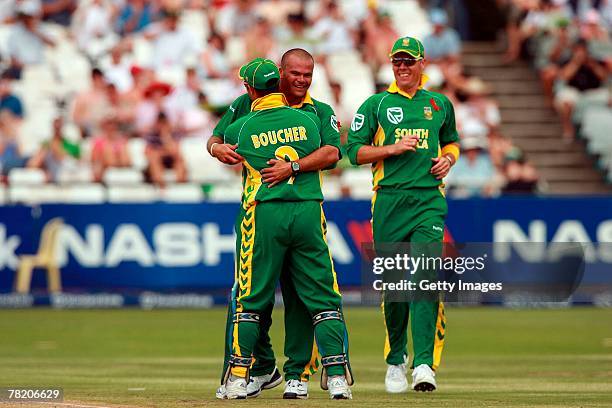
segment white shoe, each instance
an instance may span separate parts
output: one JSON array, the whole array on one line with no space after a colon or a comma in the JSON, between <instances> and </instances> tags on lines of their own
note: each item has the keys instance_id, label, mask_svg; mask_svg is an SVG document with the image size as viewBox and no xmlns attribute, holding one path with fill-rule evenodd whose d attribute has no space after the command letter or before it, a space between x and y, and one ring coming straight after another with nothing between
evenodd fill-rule
<instances>
[{"instance_id":1,"label":"white shoe","mask_svg":"<svg viewBox=\"0 0 612 408\"><path fill-rule=\"evenodd\" d=\"M216 398L219 399L227 399L225 385L221 385L217 388L216 393Z\"/></svg>"},{"instance_id":2,"label":"white shoe","mask_svg":"<svg viewBox=\"0 0 612 408\"><path fill-rule=\"evenodd\" d=\"M328 378L327 382L327 386L330 394L330 399L352 399L352 394L345 376L333 376Z\"/></svg>"},{"instance_id":3,"label":"white shoe","mask_svg":"<svg viewBox=\"0 0 612 408\"><path fill-rule=\"evenodd\" d=\"M227 381L225 385L226 393L226 399L246 399L247 395L247 382L245 378L239 377L235 377L234 375L230 375L230 377Z\"/></svg>"},{"instance_id":4,"label":"white shoe","mask_svg":"<svg viewBox=\"0 0 612 408\"><path fill-rule=\"evenodd\" d=\"M426 364L421 364L414 369L412 375L413 378L412 389L416 391L426 392L427 391L434 391L437 387L435 379L435 372Z\"/></svg>"},{"instance_id":5,"label":"white shoe","mask_svg":"<svg viewBox=\"0 0 612 408\"><path fill-rule=\"evenodd\" d=\"M247 385L247 398L254 398L260 395L261 391L265 389L270 389L275 387L279 385L282 381L282 377L278 370L276 366L271 374L259 376L251 376L248 384Z\"/></svg>"},{"instance_id":6,"label":"white shoe","mask_svg":"<svg viewBox=\"0 0 612 408\"><path fill-rule=\"evenodd\" d=\"M406 368L406 364L402 364L398 365L388 365L388 367L385 378L385 388L388 393L400 393L405 392L408 388L408 382L406 376L407 369Z\"/></svg>"},{"instance_id":7,"label":"white shoe","mask_svg":"<svg viewBox=\"0 0 612 408\"><path fill-rule=\"evenodd\" d=\"M283 399L308 399L308 382L293 379L287 381L285 389L283 396Z\"/></svg>"}]
</instances>

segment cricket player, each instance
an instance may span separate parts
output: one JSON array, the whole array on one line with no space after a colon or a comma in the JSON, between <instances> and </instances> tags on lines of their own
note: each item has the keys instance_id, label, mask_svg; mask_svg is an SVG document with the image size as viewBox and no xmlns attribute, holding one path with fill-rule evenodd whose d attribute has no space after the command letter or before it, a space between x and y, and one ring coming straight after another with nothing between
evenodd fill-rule
<instances>
[{"instance_id":1,"label":"cricket player","mask_svg":"<svg viewBox=\"0 0 612 408\"><path fill-rule=\"evenodd\" d=\"M424 90L425 51L419 39L404 37L395 42L390 54L395 80L386 91L371 96L360 107L354 117L348 137L347 153L352 164L372 163L374 194L372 202L372 224L374 244L403 242L422 243L442 243L447 206L443 191L442 181L459 157L459 147L453 106L445 95ZM407 345L407 325L410 317L414 353L412 388L417 391L432 391L436 388L435 371L439 364L444 340L446 322L442 303L429 301L397 302L383 301L383 309L387 335L384 353L388 368L385 381L387 391L393 393L405 392L409 386L406 379Z\"/></svg>"},{"instance_id":2,"label":"cricket player","mask_svg":"<svg viewBox=\"0 0 612 408\"><path fill-rule=\"evenodd\" d=\"M260 336L260 317L274 302L275 287L284 267L288 268L297 294L311 317L322 365L321 388L329 390L331 399L351 399L350 386L353 382L348 356L348 338L342 313L341 300L331 257L326 240L326 223L322 208L322 196L319 172L303 172L292 164L320 148L321 142L321 123L316 115L289 107L285 96L278 91L279 71L272 61L258 59L244 66L240 71L249 95L252 100L251 113L230 125L225 132L226 143L237 144L236 152L243 157L243 203L237 249L239 262L237 295L233 304L233 318L231 334L232 353L224 381L227 399L247 398L247 383L253 360L255 346ZM289 161L294 172L290 178L273 186L263 180L262 172L273 160Z\"/></svg>"},{"instance_id":3,"label":"cricket player","mask_svg":"<svg viewBox=\"0 0 612 408\"><path fill-rule=\"evenodd\" d=\"M314 67L314 58L304 49L291 49L284 54L281 60L280 78L280 89L292 107L316 114L322 123L321 134L321 147L312 153L296 162L301 171L315 171L333 167L339 158L339 150L340 140L338 122L333 109L328 105L310 97L308 90L311 84ZM283 399L306 399L308 395L308 383L310 375L316 372L318 366L317 353L313 330L309 325L310 317L297 295L289 273L281 274L281 287L285 308L285 354L288 358L284 366L286 385ZM273 388L282 380L276 368L276 363L268 332L271 322L272 307L262 315L260 323L260 337L255 350L256 361L251 371L251 380L248 385L248 397L256 397L265 389ZM232 123L250 112L251 100L247 93L235 100L214 130L208 144L209 151L214 143L212 154L224 163L232 164L240 162L242 158L235 152L235 145L224 144L225 129ZM272 159L270 167L262 171L264 181L274 185L290 177L293 171L289 162ZM224 373L229 359L231 346L226 337ZM228 313L227 329L231 329L231 314ZM224 391L221 386L217 393L219 398L223 398Z\"/></svg>"}]
</instances>

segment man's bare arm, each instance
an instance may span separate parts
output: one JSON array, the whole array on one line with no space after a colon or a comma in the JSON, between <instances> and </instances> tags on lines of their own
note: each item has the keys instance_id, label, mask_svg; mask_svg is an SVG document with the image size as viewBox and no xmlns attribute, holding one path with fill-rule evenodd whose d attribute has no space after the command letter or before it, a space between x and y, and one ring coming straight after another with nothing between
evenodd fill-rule
<instances>
[{"instance_id":1,"label":"man's bare arm","mask_svg":"<svg viewBox=\"0 0 612 408\"><path fill-rule=\"evenodd\" d=\"M207 143L207 150L212 156L216 158L223 163L233 165L242 162L243 157L234 151L237 149L237 144L235 145L226 144L221 137L217 136L211 136Z\"/></svg>"},{"instance_id":2,"label":"man's bare arm","mask_svg":"<svg viewBox=\"0 0 612 408\"><path fill-rule=\"evenodd\" d=\"M407 151L416 151L416 146L418 142L418 137L414 136L402 138L399 142L391 145L377 146L365 145L360 147L357 153L357 164L361 165L364 164L371 163L386 159L386 158L399 155Z\"/></svg>"}]
</instances>

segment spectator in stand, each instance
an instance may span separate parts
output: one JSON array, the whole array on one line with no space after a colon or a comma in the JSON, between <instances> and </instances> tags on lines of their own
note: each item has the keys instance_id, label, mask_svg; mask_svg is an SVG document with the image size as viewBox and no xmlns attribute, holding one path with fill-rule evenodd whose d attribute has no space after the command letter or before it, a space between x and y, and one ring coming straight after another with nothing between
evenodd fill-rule
<instances>
[{"instance_id":1,"label":"spectator in stand","mask_svg":"<svg viewBox=\"0 0 612 408\"><path fill-rule=\"evenodd\" d=\"M289 14L287 17L287 26L278 26L275 31L275 37L281 50L285 49L300 48L304 49L313 55L318 42L311 31L307 27L307 23L305 15L301 12L296 14Z\"/></svg>"},{"instance_id":2,"label":"spectator in stand","mask_svg":"<svg viewBox=\"0 0 612 408\"><path fill-rule=\"evenodd\" d=\"M355 35L336 1L337 0L323 0L321 16L312 28L312 35L321 42L317 48L317 53L324 58L335 53L340 53L354 48L355 40Z\"/></svg>"},{"instance_id":3,"label":"spectator in stand","mask_svg":"<svg viewBox=\"0 0 612 408\"><path fill-rule=\"evenodd\" d=\"M580 37L585 40L588 44L589 51L592 56L599 60L604 60L612 57L612 43L610 40L610 34L606 28L602 24L602 20L600 14L595 10L591 10L586 13L580 24Z\"/></svg>"},{"instance_id":4,"label":"spectator in stand","mask_svg":"<svg viewBox=\"0 0 612 408\"><path fill-rule=\"evenodd\" d=\"M244 39L246 52L245 56L247 61L251 60L258 57L275 59L278 52L275 39L272 33L272 29L268 21L263 17L258 17L257 22L244 36Z\"/></svg>"},{"instance_id":5,"label":"spectator in stand","mask_svg":"<svg viewBox=\"0 0 612 408\"><path fill-rule=\"evenodd\" d=\"M574 139L575 135L575 130L572 121L572 115L575 105L579 102L581 98L590 93L607 92L605 88L600 89L604 84L608 74L606 67L592 57L589 53L587 44L585 40L579 40L572 49L572 56L570 60L562 66L559 75L561 82L555 95L555 104L560 114L564 131L563 136L566 141L570 141Z\"/></svg>"},{"instance_id":6,"label":"spectator in stand","mask_svg":"<svg viewBox=\"0 0 612 408\"><path fill-rule=\"evenodd\" d=\"M136 108L136 112L135 125L136 131L139 136L145 136L151 133L157 124L159 115L166 112L166 96L168 96L172 90L172 87L168 84L160 82L153 82L146 90L144 94L144 100L142 100Z\"/></svg>"},{"instance_id":7,"label":"spectator in stand","mask_svg":"<svg viewBox=\"0 0 612 408\"><path fill-rule=\"evenodd\" d=\"M24 115L24 112L22 104L20 100L17 96L12 93L11 84L13 79L12 78L10 72L6 71L0 75L0 112L7 111L17 118L21 119Z\"/></svg>"},{"instance_id":8,"label":"spectator in stand","mask_svg":"<svg viewBox=\"0 0 612 408\"><path fill-rule=\"evenodd\" d=\"M109 43L116 42L116 35L113 30L112 23L112 9L110 4L104 0L93 0L90 2L81 4L76 14L75 18L76 22L74 26L74 30L78 47L91 56L96 56L97 46L102 41ZM90 51L93 42L94 49Z\"/></svg>"},{"instance_id":9,"label":"spectator in stand","mask_svg":"<svg viewBox=\"0 0 612 408\"><path fill-rule=\"evenodd\" d=\"M256 4L256 15L265 17L271 25L276 27L285 23L288 15L293 14L300 13L302 8L299 0L270 0L266 1L261 1Z\"/></svg>"},{"instance_id":10,"label":"spectator in stand","mask_svg":"<svg viewBox=\"0 0 612 408\"><path fill-rule=\"evenodd\" d=\"M465 110L464 115L472 118L476 118L486 125L489 131L496 129L501 124L501 115L497 103L489 97L492 91L491 86L475 76L467 80L463 90L467 95L467 100L461 105L461 109Z\"/></svg>"},{"instance_id":11,"label":"spectator in stand","mask_svg":"<svg viewBox=\"0 0 612 408\"><path fill-rule=\"evenodd\" d=\"M8 40L8 55L10 58L10 69L13 76L18 79L21 77L21 71L24 66L40 64L44 62L44 55L45 45L54 46L54 42L45 34L39 29L40 15L40 5L35 1L27 0L20 3L17 7L17 23L11 29Z\"/></svg>"},{"instance_id":12,"label":"spectator in stand","mask_svg":"<svg viewBox=\"0 0 612 408\"><path fill-rule=\"evenodd\" d=\"M196 37L190 30L178 26L180 15L179 10L167 9L163 11L163 21L150 26L146 34L148 38L153 39L153 69L159 70L176 67L183 67L188 60L196 60L200 52L199 43Z\"/></svg>"},{"instance_id":13,"label":"spectator in stand","mask_svg":"<svg viewBox=\"0 0 612 408\"><path fill-rule=\"evenodd\" d=\"M214 79L227 78L229 75L231 67L225 54L225 41L223 37L215 32L211 32L208 38L208 47L203 52L200 59L202 63L202 67L204 72L204 77Z\"/></svg>"},{"instance_id":14,"label":"spectator in stand","mask_svg":"<svg viewBox=\"0 0 612 408\"><path fill-rule=\"evenodd\" d=\"M116 87L112 84L107 84L107 96L109 104L107 115L113 117L120 131L126 135L134 135L134 130L135 107L131 102L124 94L119 93Z\"/></svg>"},{"instance_id":15,"label":"spectator in stand","mask_svg":"<svg viewBox=\"0 0 612 408\"><path fill-rule=\"evenodd\" d=\"M495 169L485 149L486 148L481 138L465 137L461 140L462 153L457 162L453 167L453 171L449 175L446 180L453 196L465 198L475 196L483 196L487 197L492 196L495 191Z\"/></svg>"},{"instance_id":16,"label":"spectator in stand","mask_svg":"<svg viewBox=\"0 0 612 408\"><path fill-rule=\"evenodd\" d=\"M134 84L132 89L121 95L125 102L135 110L138 105L144 100L146 91L153 82L155 77L154 72L150 69L149 69L134 65L130 69L130 73Z\"/></svg>"},{"instance_id":17,"label":"spectator in stand","mask_svg":"<svg viewBox=\"0 0 612 408\"><path fill-rule=\"evenodd\" d=\"M552 32L551 38L546 47L542 51L543 54L539 63L540 75L544 90L545 95L549 104L552 105L553 95L553 86L555 81L559 74L560 65L571 58L572 46L575 40L570 31L570 20L562 20L558 22L556 30Z\"/></svg>"},{"instance_id":18,"label":"spectator in stand","mask_svg":"<svg viewBox=\"0 0 612 408\"><path fill-rule=\"evenodd\" d=\"M256 24L257 16L255 12L255 8L256 2L253 0L233 0L230 4L222 8L218 14L214 25L215 31L222 35L225 39L235 36L241 36L245 34Z\"/></svg>"},{"instance_id":19,"label":"spectator in stand","mask_svg":"<svg viewBox=\"0 0 612 408\"><path fill-rule=\"evenodd\" d=\"M427 57L430 63L437 63L442 64L455 62L459 59L461 51L461 42L458 33L452 28L448 26L448 17L446 12L441 9L433 9L430 13L430 20L433 26L433 32L425 37L423 41L423 45L427 50Z\"/></svg>"},{"instance_id":20,"label":"spectator in stand","mask_svg":"<svg viewBox=\"0 0 612 408\"><path fill-rule=\"evenodd\" d=\"M109 108L109 104L107 90L107 85L101 70L95 67L91 72L91 88L80 93L76 96L72 113L72 120L79 128L81 132L81 136L85 138L97 132L101 121L107 115Z\"/></svg>"},{"instance_id":21,"label":"spectator in stand","mask_svg":"<svg viewBox=\"0 0 612 408\"><path fill-rule=\"evenodd\" d=\"M538 181L538 176L534 166L526 162L525 157L519 149L513 148L508 154L504 168L504 173L506 180L506 182L502 190L502 194L530 194L536 192Z\"/></svg>"},{"instance_id":22,"label":"spectator in stand","mask_svg":"<svg viewBox=\"0 0 612 408\"><path fill-rule=\"evenodd\" d=\"M117 124L113 117L108 116L103 119L100 133L94 138L92 147L91 158L91 162L94 174L94 178L97 182L101 182L106 169L113 167L131 167L131 162L127 145L127 139L124 134L119 131Z\"/></svg>"},{"instance_id":23,"label":"spectator in stand","mask_svg":"<svg viewBox=\"0 0 612 408\"><path fill-rule=\"evenodd\" d=\"M17 130L19 125L16 121L16 117L6 110L2 110L0 113L0 182L4 182L6 177L13 168L17 168L24 167L28 159L24 157L21 152L17 140Z\"/></svg>"},{"instance_id":24,"label":"spectator in stand","mask_svg":"<svg viewBox=\"0 0 612 408\"><path fill-rule=\"evenodd\" d=\"M155 5L156 3L143 0L128 0L121 9L118 14L115 26L118 33L123 36L141 31L154 21L157 10Z\"/></svg>"},{"instance_id":25,"label":"spectator in stand","mask_svg":"<svg viewBox=\"0 0 612 408\"><path fill-rule=\"evenodd\" d=\"M51 140L44 143L38 152L28 161L27 166L31 168L38 168L44 170L49 181L58 182L58 177L61 172L75 172L79 170L79 161L81 157L80 145L70 141L64 137L62 132L64 121L59 117L53 120L53 134Z\"/></svg>"},{"instance_id":26,"label":"spectator in stand","mask_svg":"<svg viewBox=\"0 0 612 408\"><path fill-rule=\"evenodd\" d=\"M363 21L364 39L364 60L369 63L374 73L378 72L380 67L389 63L388 49L391 49L394 42L400 35L395 28L390 14L385 11L381 11L371 7L367 18Z\"/></svg>"},{"instance_id":27,"label":"spectator in stand","mask_svg":"<svg viewBox=\"0 0 612 408\"><path fill-rule=\"evenodd\" d=\"M200 136L204 137L207 135L201 133L208 128L212 131L213 121L211 114L201 108L202 98L205 103L206 97L201 92L202 87L195 68L188 68L186 71L186 79L185 84L176 87L167 98L164 104L165 109L164 111L167 115L170 123L175 125L174 128L180 132L183 136Z\"/></svg>"},{"instance_id":28,"label":"spectator in stand","mask_svg":"<svg viewBox=\"0 0 612 408\"><path fill-rule=\"evenodd\" d=\"M122 93L127 92L132 89L134 85L131 70L131 61L124 54L124 49L120 46L115 46L110 52L110 59L101 63L101 67L104 73L105 78L108 83L114 85L119 92Z\"/></svg>"},{"instance_id":29,"label":"spectator in stand","mask_svg":"<svg viewBox=\"0 0 612 408\"><path fill-rule=\"evenodd\" d=\"M77 7L77 0L42 0L42 17L43 21L58 24L66 27L70 26L72 15Z\"/></svg>"},{"instance_id":30,"label":"spectator in stand","mask_svg":"<svg viewBox=\"0 0 612 408\"><path fill-rule=\"evenodd\" d=\"M165 187L164 173L165 169L172 169L175 173L178 182L185 182L187 174L185 164L180 152L178 140L178 135L172 131L172 127L168 119L164 113L160 113L157 118L155 125L153 129L146 138L147 144L145 152L149 165L148 171L151 181L161 187Z\"/></svg>"}]
</instances>

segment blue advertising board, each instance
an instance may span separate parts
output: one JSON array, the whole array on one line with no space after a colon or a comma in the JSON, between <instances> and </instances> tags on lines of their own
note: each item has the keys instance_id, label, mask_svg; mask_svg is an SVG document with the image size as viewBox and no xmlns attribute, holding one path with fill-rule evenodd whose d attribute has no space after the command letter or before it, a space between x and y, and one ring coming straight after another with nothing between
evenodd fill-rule
<instances>
[{"instance_id":1,"label":"blue advertising board","mask_svg":"<svg viewBox=\"0 0 612 408\"><path fill-rule=\"evenodd\" d=\"M56 252L61 269L62 284L65 291L134 293L144 291L179 293L189 292L202 293L227 290L233 282L234 239L233 230L238 204L222 203L180 204L157 204L45 205L39 207L13 206L0 206L0 293L11 292L20 254L36 254L44 226L53 218L61 217L65 223L59 235ZM610 280L612 261L595 246L603 242L612 242L612 198L503 198L491 199L449 200L448 234L456 242L490 242L494 241L545 242L582 242L595 245L589 261L599 265L599 278ZM361 243L371 241L369 201L327 201L324 205L328 222L328 238L340 285L346 287L360 285ZM33 288L45 288L45 282L43 274L35 274Z\"/></svg>"}]
</instances>

